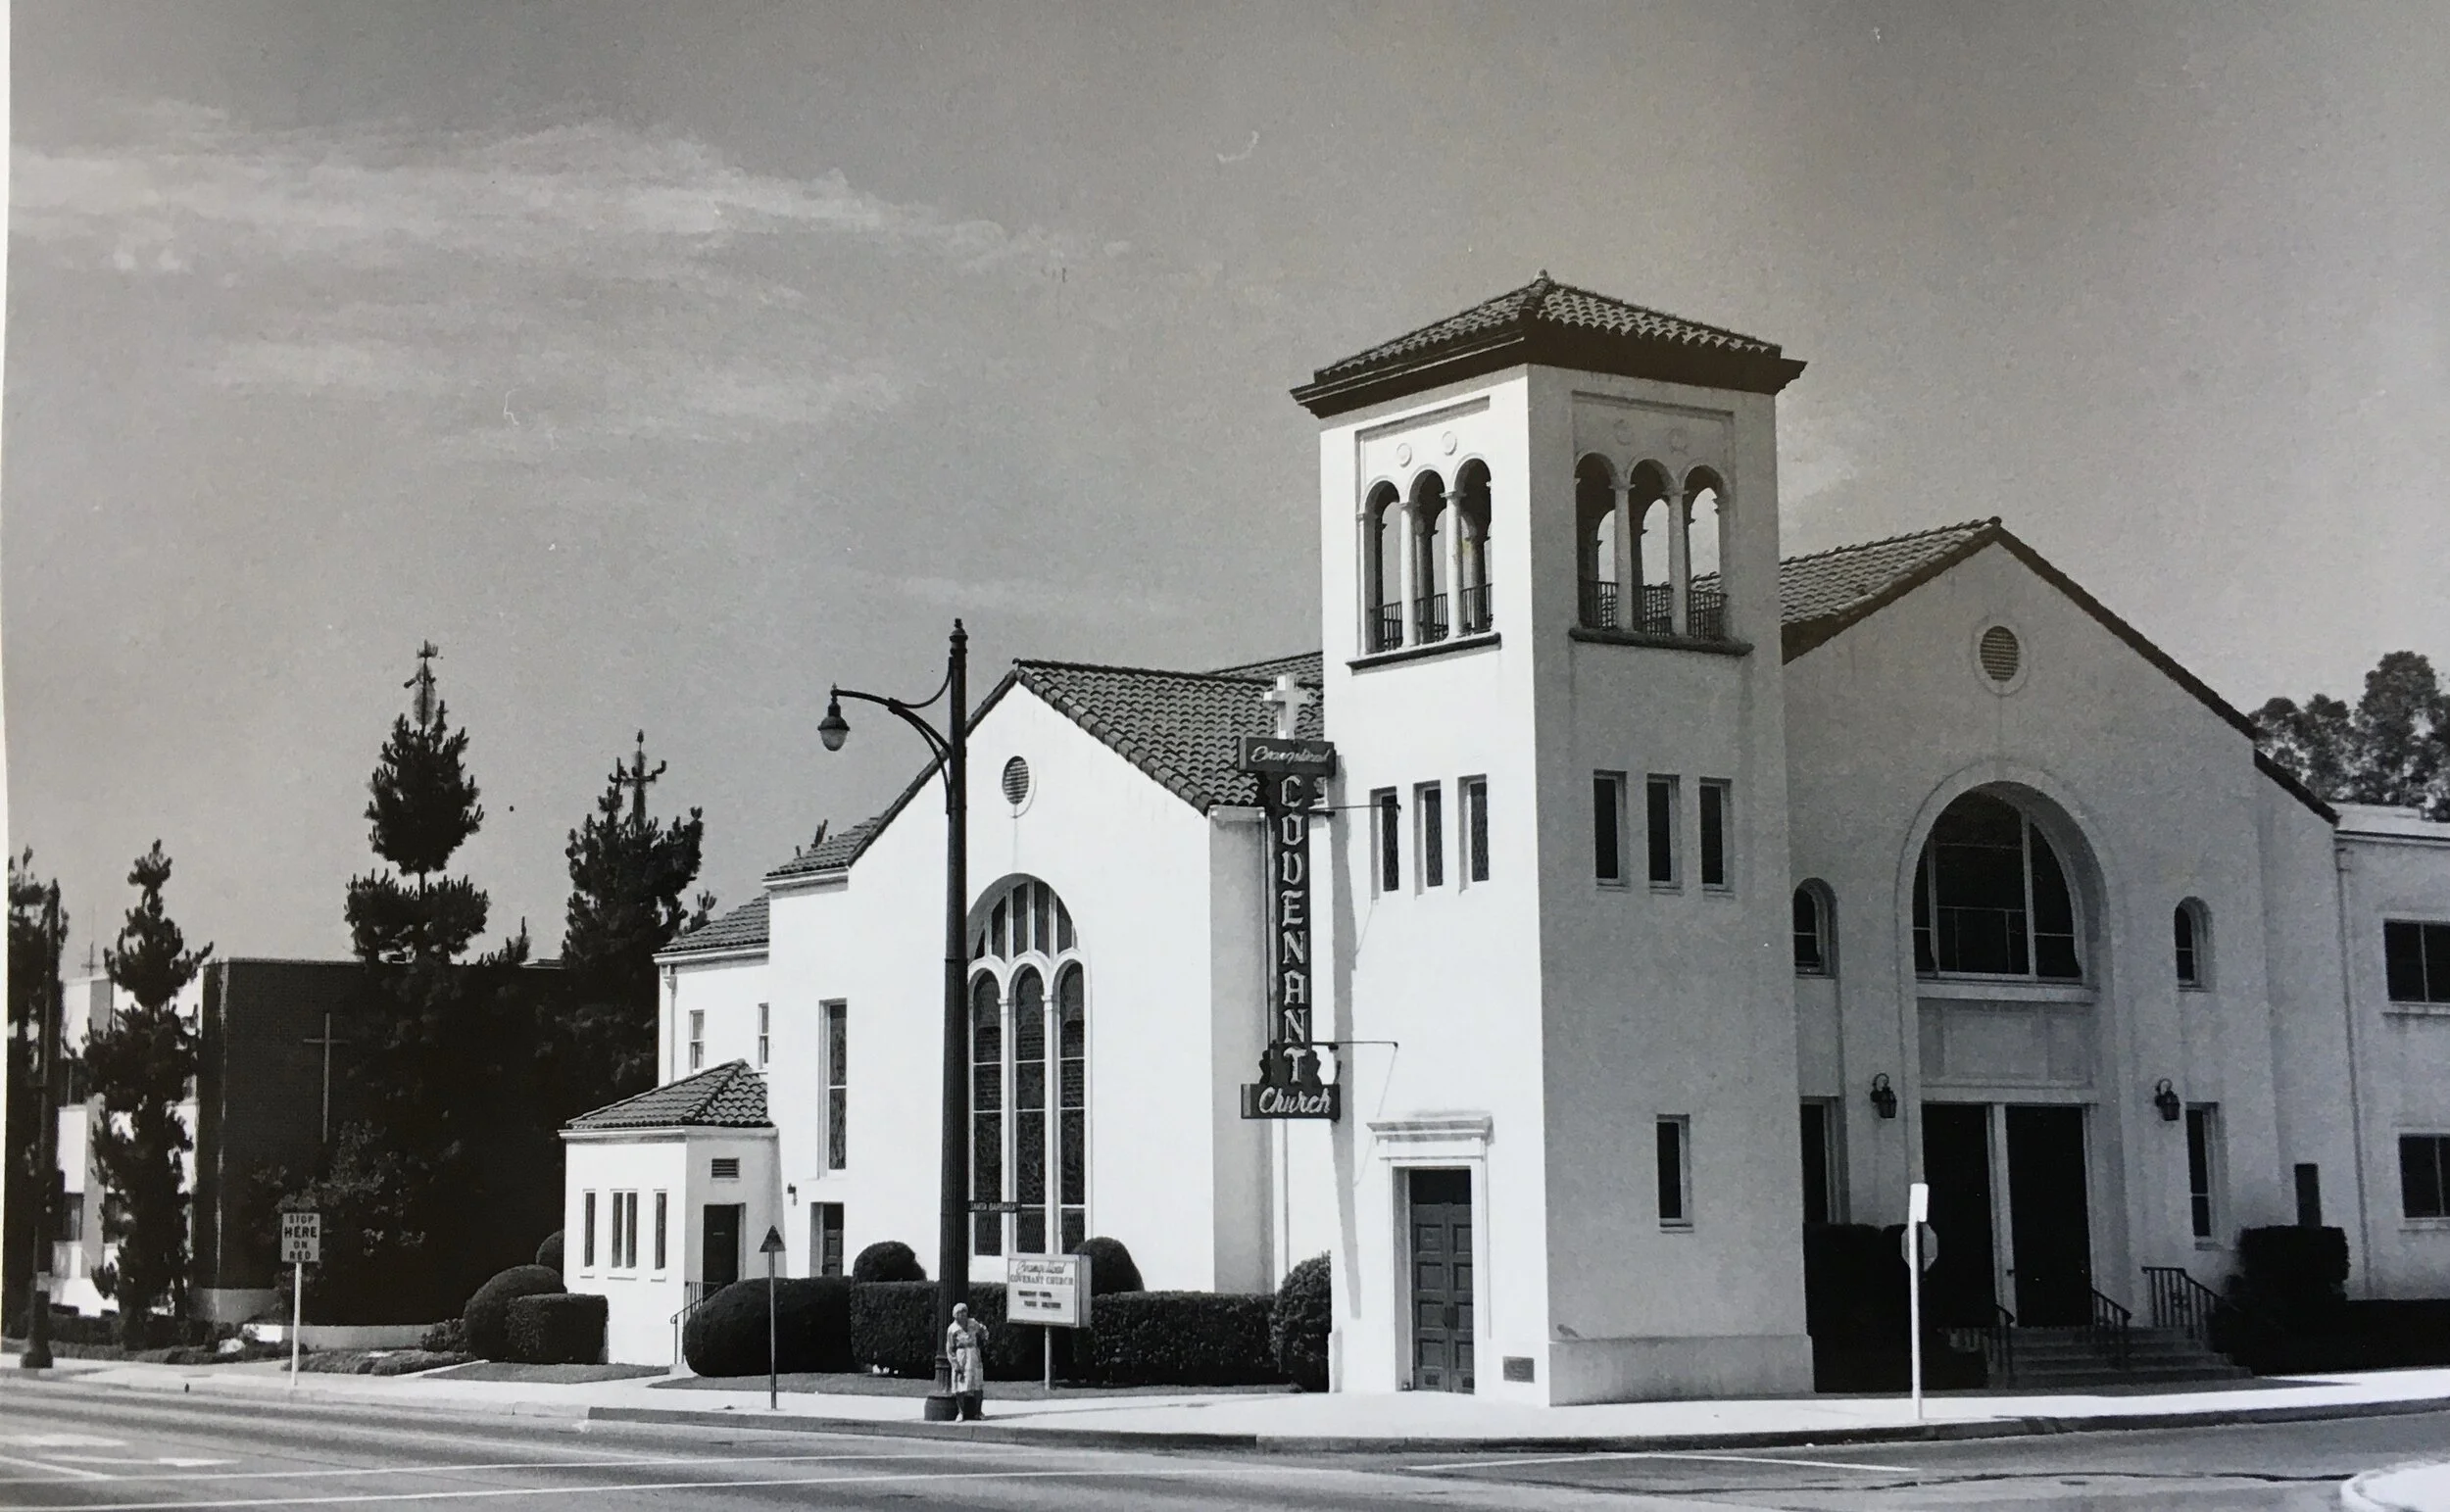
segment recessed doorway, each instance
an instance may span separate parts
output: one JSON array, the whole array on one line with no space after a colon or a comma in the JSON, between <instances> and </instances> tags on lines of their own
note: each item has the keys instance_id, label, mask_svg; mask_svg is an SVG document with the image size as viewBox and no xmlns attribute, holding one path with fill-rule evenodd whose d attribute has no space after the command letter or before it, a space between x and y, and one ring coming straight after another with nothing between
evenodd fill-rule
<instances>
[{"instance_id":1,"label":"recessed doorway","mask_svg":"<svg viewBox=\"0 0 2450 1512\"><path fill-rule=\"evenodd\" d=\"M1412 1386L1416 1390L1474 1391L1474 1260L1470 1172L1462 1169L1414 1169L1406 1172L1408 1264L1412 1325Z\"/></svg>"},{"instance_id":2,"label":"recessed doorway","mask_svg":"<svg viewBox=\"0 0 2450 1512\"><path fill-rule=\"evenodd\" d=\"M1931 1223L1938 1239L1938 1255L1930 1272L1928 1293L1934 1322L1944 1327L1987 1327L1995 1320L1994 1303L2008 1306L2022 1327L2081 1326L2090 1319L2092 1282L2084 1109L2081 1106L1933 1102L1923 1106L1924 1169L1932 1194Z\"/></svg>"}]
</instances>

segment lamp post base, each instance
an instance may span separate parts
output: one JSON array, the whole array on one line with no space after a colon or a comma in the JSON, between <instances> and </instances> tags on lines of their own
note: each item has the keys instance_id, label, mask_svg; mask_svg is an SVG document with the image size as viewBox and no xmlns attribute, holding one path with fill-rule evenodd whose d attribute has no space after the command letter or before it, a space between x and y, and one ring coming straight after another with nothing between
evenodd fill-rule
<instances>
[{"instance_id":1,"label":"lamp post base","mask_svg":"<svg viewBox=\"0 0 2450 1512\"><path fill-rule=\"evenodd\" d=\"M947 1422L957 1421L960 1415L961 1397L950 1392L931 1392L924 1400L924 1422Z\"/></svg>"}]
</instances>

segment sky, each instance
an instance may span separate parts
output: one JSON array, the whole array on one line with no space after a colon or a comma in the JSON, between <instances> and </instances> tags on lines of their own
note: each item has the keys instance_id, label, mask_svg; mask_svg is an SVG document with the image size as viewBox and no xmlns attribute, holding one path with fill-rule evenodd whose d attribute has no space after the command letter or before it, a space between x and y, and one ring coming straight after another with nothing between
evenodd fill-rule
<instances>
[{"instance_id":1,"label":"sky","mask_svg":"<svg viewBox=\"0 0 2450 1512\"><path fill-rule=\"evenodd\" d=\"M815 830L882 807L923 757L910 733L871 719L831 756L812 738L829 682L922 697L962 614L981 692L1017 656L1200 668L1319 644L1315 424L1286 391L1333 360L1549 272L1566 281L1776 341L1811 366L1780 400L1783 536L1789 554L1993 513L2233 702L2355 688L2385 650L2450 655L2450 582L2439 544L2450 472L2450 113L2439 108L2450 35L2435 5L1156 5L15 0L5 369L0 379L0 604L11 836L65 889L76 964L132 902L127 863L158 837L174 857L172 915L226 955L343 955L345 884L369 868L365 783L425 639L485 797L486 825L456 860L549 953L562 931L566 839L643 727L661 813L705 809L708 887L736 904Z\"/></svg>"}]
</instances>

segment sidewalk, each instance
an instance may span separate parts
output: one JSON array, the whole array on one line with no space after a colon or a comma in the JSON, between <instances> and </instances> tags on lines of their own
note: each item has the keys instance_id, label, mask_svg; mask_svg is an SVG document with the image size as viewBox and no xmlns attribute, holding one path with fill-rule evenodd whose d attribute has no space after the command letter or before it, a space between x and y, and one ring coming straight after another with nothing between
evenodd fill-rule
<instances>
[{"instance_id":1,"label":"sidewalk","mask_svg":"<svg viewBox=\"0 0 2450 1512\"><path fill-rule=\"evenodd\" d=\"M2341 1488L2341 1503L2350 1512L2450 1512L2450 1463L2372 1471L2354 1478Z\"/></svg>"},{"instance_id":2,"label":"sidewalk","mask_svg":"<svg viewBox=\"0 0 2450 1512\"><path fill-rule=\"evenodd\" d=\"M761 1382L748 1378L740 1390L660 1389L655 1378L577 1384L455 1380L450 1372L388 1378L309 1373L299 1378L298 1401L581 1420L965 1437L1077 1446L1194 1446L1286 1450L1729 1447L1895 1439L2009 1437L2040 1433L2305 1420L2450 1409L2450 1368L2269 1379L2250 1386L2149 1393L2019 1395L1967 1393L1929 1397L1921 1423L1903 1397L1879 1396L1630 1403L1543 1408L1442 1393L1143 1395L996 1402L983 1426L920 1423L918 1400L906 1396L785 1393L779 1411L769 1412ZM290 1382L280 1363L189 1368L63 1360L59 1378L79 1387L284 1400ZM0 1369L16 1375L14 1357L0 1357Z\"/></svg>"}]
</instances>

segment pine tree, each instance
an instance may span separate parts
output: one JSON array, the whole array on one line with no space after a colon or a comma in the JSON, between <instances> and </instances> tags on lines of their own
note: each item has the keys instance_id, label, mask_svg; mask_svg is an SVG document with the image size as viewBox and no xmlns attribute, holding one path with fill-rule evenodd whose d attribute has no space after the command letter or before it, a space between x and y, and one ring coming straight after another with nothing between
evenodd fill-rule
<instances>
[{"instance_id":1,"label":"pine tree","mask_svg":"<svg viewBox=\"0 0 2450 1512\"><path fill-rule=\"evenodd\" d=\"M694 909L683 900L702 866L703 811L696 808L667 825L646 813L645 791L668 763L647 770L642 731L634 767L615 765L592 814L570 833L565 853L571 881L562 960L572 1004L560 1029L565 1047L564 1114L573 1114L648 1088L655 1074L658 997L653 956L684 929L706 920L714 899L700 893Z\"/></svg>"},{"instance_id":2,"label":"pine tree","mask_svg":"<svg viewBox=\"0 0 2450 1512\"><path fill-rule=\"evenodd\" d=\"M123 1342L143 1348L151 1313L165 1299L183 1318L187 1303L188 1217L182 1158L194 1146L181 1111L197 1068L197 1033L181 1014L175 1000L201 969L214 947L191 951L179 927L168 915L163 897L172 864L159 841L136 860L127 880L141 892L138 904L127 912L116 946L103 951L107 974L134 1002L100 1033L89 1033L80 1058L103 1113L92 1133L92 1154L105 1191L104 1237L118 1245L112 1287L119 1302Z\"/></svg>"},{"instance_id":3,"label":"pine tree","mask_svg":"<svg viewBox=\"0 0 2450 1512\"><path fill-rule=\"evenodd\" d=\"M40 1097L35 1068L37 1028L47 1014L56 1018L59 973L69 924L57 882L37 880L30 848L8 860L7 1096L5 1180L0 1182L0 1229L6 1236L5 1257L0 1257L0 1294L11 1317L26 1304L37 1246L50 1243L35 1216L43 1181L57 1179L36 1168L41 1115L49 1103Z\"/></svg>"},{"instance_id":4,"label":"pine tree","mask_svg":"<svg viewBox=\"0 0 2450 1512\"><path fill-rule=\"evenodd\" d=\"M2286 698L2270 699L2255 714L2260 749L2322 797L2333 801L2416 807L2434 819L2450 819L2450 700L2427 658L2415 652L2386 653L2367 676L2363 695L2353 707L2337 698L2316 693L2302 706Z\"/></svg>"}]
</instances>

